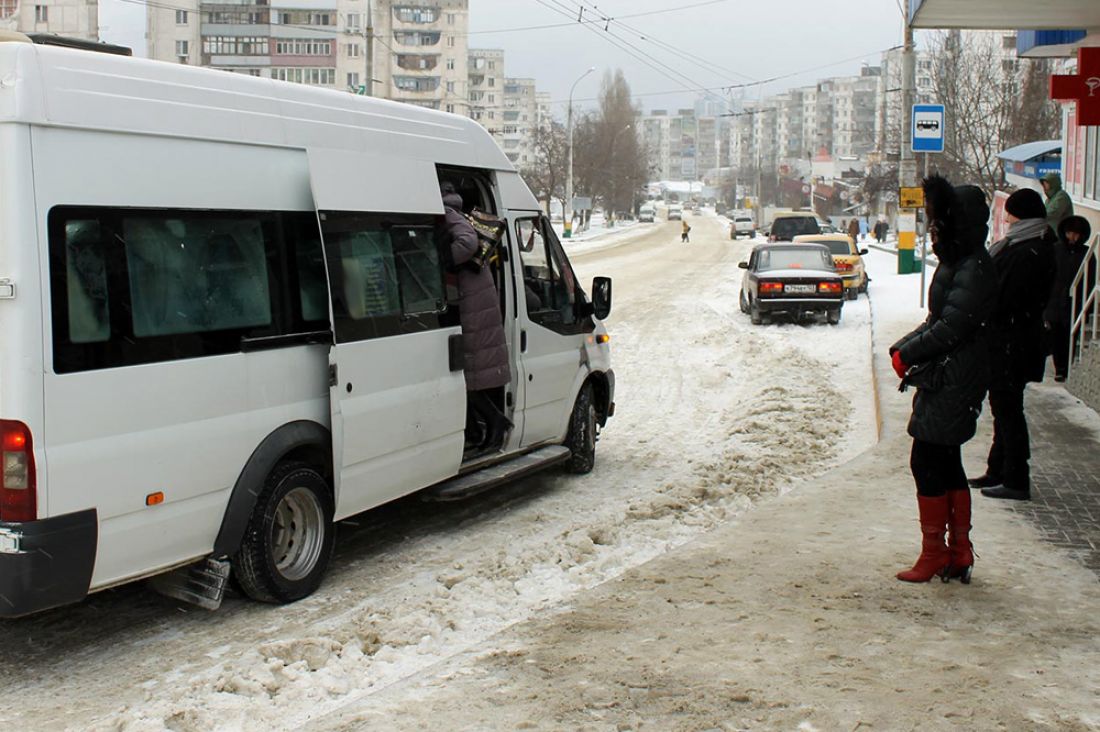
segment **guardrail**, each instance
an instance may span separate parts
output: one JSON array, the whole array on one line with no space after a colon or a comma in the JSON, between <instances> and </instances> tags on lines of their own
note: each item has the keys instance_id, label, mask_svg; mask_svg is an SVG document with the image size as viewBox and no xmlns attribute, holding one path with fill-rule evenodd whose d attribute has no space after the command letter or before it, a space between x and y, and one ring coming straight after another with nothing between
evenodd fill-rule
<instances>
[{"instance_id":1,"label":"guardrail","mask_svg":"<svg viewBox=\"0 0 1100 732\"><path fill-rule=\"evenodd\" d=\"M1098 261L1100 257L1100 233L1089 243L1089 247L1083 262L1070 287L1072 324L1070 330L1073 352L1070 360L1069 369L1082 358L1086 334L1094 341L1097 337L1100 324L1100 284L1097 277ZM1081 294L1081 304L1077 304L1079 290Z\"/></svg>"}]
</instances>

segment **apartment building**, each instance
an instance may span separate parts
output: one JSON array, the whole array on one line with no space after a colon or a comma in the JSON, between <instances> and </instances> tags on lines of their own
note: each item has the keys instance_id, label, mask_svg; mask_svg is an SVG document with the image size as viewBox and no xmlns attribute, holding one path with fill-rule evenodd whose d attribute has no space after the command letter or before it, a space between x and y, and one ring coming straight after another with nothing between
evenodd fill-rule
<instances>
[{"instance_id":1,"label":"apartment building","mask_svg":"<svg viewBox=\"0 0 1100 732\"><path fill-rule=\"evenodd\" d=\"M470 49L468 53L468 115L488 129L496 136L500 137L505 106L504 73L504 51L497 49Z\"/></svg>"},{"instance_id":2,"label":"apartment building","mask_svg":"<svg viewBox=\"0 0 1100 732\"><path fill-rule=\"evenodd\" d=\"M0 29L28 33L48 33L77 39L99 41L98 8L98 0L33 0L26 2L19 0L0 0Z\"/></svg>"},{"instance_id":3,"label":"apartment building","mask_svg":"<svg viewBox=\"0 0 1100 732\"><path fill-rule=\"evenodd\" d=\"M374 96L465 114L468 110L467 42L468 0L259 0L234 4L186 0L173 0L173 4L151 4L147 10L148 56L164 61L202 65L240 73L362 93L368 93L367 67L372 67ZM373 65L367 63L367 23L373 24L375 39Z\"/></svg>"},{"instance_id":4,"label":"apartment building","mask_svg":"<svg viewBox=\"0 0 1100 732\"><path fill-rule=\"evenodd\" d=\"M503 109L498 132L494 134L509 159L517 168L521 169L536 162L538 153L535 148L535 138L541 126L549 122L548 95L537 93L535 80L530 78L505 78L503 85Z\"/></svg>"},{"instance_id":5,"label":"apartment building","mask_svg":"<svg viewBox=\"0 0 1100 732\"><path fill-rule=\"evenodd\" d=\"M655 110L639 119L640 134L649 158L650 176L652 180L673 181L696 181L727 165L738 143L732 139L724 118L712 116L697 116L695 109L680 109L673 113L668 110Z\"/></svg>"},{"instance_id":6,"label":"apartment building","mask_svg":"<svg viewBox=\"0 0 1100 732\"><path fill-rule=\"evenodd\" d=\"M876 149L875 128L880 67L864 67L860 76L834 79L832 128L834 136L832 150L833 157L864 157Z\"/></svg>"}]
</instances>

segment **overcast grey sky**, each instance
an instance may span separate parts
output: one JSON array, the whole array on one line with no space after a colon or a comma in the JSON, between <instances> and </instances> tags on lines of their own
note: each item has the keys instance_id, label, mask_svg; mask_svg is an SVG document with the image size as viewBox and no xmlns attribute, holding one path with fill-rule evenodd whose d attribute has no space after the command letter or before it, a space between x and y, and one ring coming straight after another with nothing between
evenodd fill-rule
<instances>
[{"instance_id":1,"label":"overcast grey sky","mask_svg":"<svg viewBox=\"0 0 1100 732\"><path fill-rule=\"evenodd\" d=\"M648 109L690 106L698 94L677 89L722 87L799 72L798 76L740 91L750 99L831 76L857 74L862 62L877 63L880 52L901 42L902 22L897 0L597 0L470 0L470 47L500 48L506 51L506 73L511 76L534 77L542 90L549 91L555 101L564 101L574 80L592 65L600 71L622 67L633 91ZM100 0L103 40L131 46L141 55L144 48L144 6L122 0ZM577 86L576 100L592 99L599 87L599 72ZM583 1L586 19L613 17L607 31L603 22L582 25L575 22ZM566 27L521 30L517 29L568 22Z\"/></svg>"}]
</instances>

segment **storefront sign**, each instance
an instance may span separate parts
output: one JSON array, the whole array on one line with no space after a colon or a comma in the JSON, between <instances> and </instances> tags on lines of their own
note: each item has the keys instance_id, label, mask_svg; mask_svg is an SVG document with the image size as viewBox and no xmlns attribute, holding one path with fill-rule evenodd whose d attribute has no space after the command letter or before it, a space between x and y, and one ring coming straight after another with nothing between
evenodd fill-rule
<instances>
[{"instance_id":1,"label":"storefront sign","mask_svg":"<svg viewBox=\"0 0 1100 732\"><path fill-rule=\"evenodd\" d=\"M1050 83L1050 97L1055 100L1076 102L1076 125L1081 126L1100 126L1100 47L1083 47L1078 50L1078 73L1074 75L1052 75Z\"/></svg>"}]
</instances>

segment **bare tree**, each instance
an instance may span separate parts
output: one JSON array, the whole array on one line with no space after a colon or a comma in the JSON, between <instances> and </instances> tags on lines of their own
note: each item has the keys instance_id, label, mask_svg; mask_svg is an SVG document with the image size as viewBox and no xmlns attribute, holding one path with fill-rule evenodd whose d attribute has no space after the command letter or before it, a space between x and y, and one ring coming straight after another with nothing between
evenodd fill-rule
<instances>
[{"instance_id":1,"label":"bare tree","mask_svg":"<svg viewBox=\"0 0 1100 732\"><path fill-rule=\"evenodd\" d=\"M952 31L934 36L929 51L933 61L932 80L936 97L946 106L945 152L934 160L940 171L956 182L972 182L990 193L1004 184L1004 171L998 153L1014 145L1055 136L1060 118L1056 107L1045 97L1045 67L1026 59L1017 59L1002 52L1002 33Z\"/></svg>"},{"instance_id":2,"label":"bare tree","mask_svg":"<svg viewBox=\"0 0 1100 732\"><path fill-rule=\"evenodd\" d=\"M574 179L578 191L587 193L601 200L605 208L610 212L632 210L638 193L648 178L648 159L636 125L641 112L632 100L630 88L621 70L606 73L601 90L599 110L594 114L585 115L574 126Z\"/></svg>"},{"instance_id":3,"label":"bare tree","mask_svg":"<svg viewBox=\"0 0 1100 732\"><path fill-rule=\"evenodd\" d=\"M548 210L551 199L557 199L564 210L565 206L565 183L567 163L567 137L565 128L558 120L548 119L536 129L532 142L536 161L521 171L523 177L540 200L545 200Z\"/></svg>"}]
</instances>

